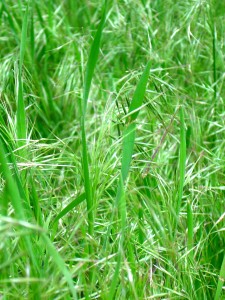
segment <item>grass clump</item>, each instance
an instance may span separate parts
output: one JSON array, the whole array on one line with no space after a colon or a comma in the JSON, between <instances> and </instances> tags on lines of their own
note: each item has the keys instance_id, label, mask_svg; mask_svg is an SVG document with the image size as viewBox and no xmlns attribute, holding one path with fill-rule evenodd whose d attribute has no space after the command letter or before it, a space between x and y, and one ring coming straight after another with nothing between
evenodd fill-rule
<instances>
[{"instance_id":1,"label":"grass clump","mask_svg":"<svg viewBox=\"0 0 225 300\"><path fill-rule=\"evenodd\" d=\"M224 19L225 7L222 2L210 1L101 1L61 1L9 1L0 3L1 38L0 71L0 199L0 297L4 299L224 299L224 244L224 145Z\"/></svg>"}]
</instances>

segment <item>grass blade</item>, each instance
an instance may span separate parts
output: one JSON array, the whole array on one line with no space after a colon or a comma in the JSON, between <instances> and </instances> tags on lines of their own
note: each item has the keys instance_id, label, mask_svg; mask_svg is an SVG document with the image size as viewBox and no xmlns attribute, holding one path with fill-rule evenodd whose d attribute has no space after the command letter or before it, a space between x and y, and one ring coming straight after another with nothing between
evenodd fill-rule
<instances>
[{"instance_id":1,"label":"grass blade","mask_svg":"<svg viewBox=\"0 0 225 300\"><path fill-rule=\"evenodd\" d=\"M12 205L15 211L16 218L18 218L18 220L26 221L27 220L24 209L22 200L16 183L14 180L10 170L9 171L8 163L2 141L0 141L0 170L6 182L6 189L7 195L10 199L12 203ZM23 236L24 242L36 271L40 272L38 264L36 258L34 254L35 252L32 245L31 239L29 235Z\"/></svg>"},{"instance_id":2,"label":"grass blade","mask_svg":"<svg viewBox=\"0 0 225 300\"><path fill-rule=\"evenodd\" d=\"M93 42L91 48L86 68L84 83L83 100L83 107L82 105L83 111L83 116L85 116L87 104L88 99L92 80L98 57L100 49L100 45L102 33L104 27L106 16L106 1L105 3L102 18L99 25Z\"/></svg>"},{"instance_id":3,"label":"grass blade","mask_svg":"<svg viewBox=\"0 0 225 300\"><path fill-rule=\"evenodd\" d=\"M180 176L179 195L178 210L179 212L181 200L183 195L183 190L185 175L186 154L186 133L184 116L184 112L183 107L181 107L180 112L180 152Z\"/></svg>"},{"instance_id":4,"label":"grass blade","mask_svg":"<svg viewBox=\"0 0 225 300\"><path fill-rule=\"evenodd\" d=\"M24 140L19 142L19 146L25 145L24 144L24 142L26 138L26 122L25 107L23 95L23 88L22 71L24 58L26 47L27 34L28 22L28 16L29 8L28 4L23 18L22 31L20 45L19 65L18 80L18 90L17 111L17 138L20 140Z\"/></svg>"},{"instance_id":5,"label":"grass blade","mask_svg":"<svg viewBox=\"0 0 225 300\"><path fill-rule=\"evenodd\" d=\"M91 187L89 171L89 165L87 145L86 137L85 124L85 116L87 104L88 99L92 80L100 49L100 45L101 37L105 22L106 14L106 1L105 3L102 18L100 23L91 48L87 64L84 82L83 100L82 107L81 125L82 139L82 150L83 170L85 190L87 206L88 214L88 231L89 235L93 235L93 221L94 223L93 206L92 191ZM92 252L91 245L89 248L89 254Z\"/></svg>"},{"instance_id":6,"label":"grass blade","mask_svg":"<svg viewBox=\"0 0 225 300\"><path fill-rule=\"evenodd\" d=\"M143 102L144 96L146 89L147 84L150 70L150 65L151 65L150 61L149 61L141 77L133 96L129 109L129 117L131 121L134 121L137 117L139 113L139 109L140 109Z\"/></svg>"},{"instance_id":7,"label":"grass blade","mask_svg":"<svg viewBox=\"0 0 225 300\"><path fill-rule=\"evenodd\" d=\"M217 286L216 293L214 299L215 300L220 300L221 298L221 294L223 286L225 279L225 254L223 260L221 267L218 281Z\"/></svg>"},{"instance_id":8,"label":"grass blade","mask_svg":"<svg viewBox=\"0 0 225 300\"><path fill-rule=\"evenodd\" d=\"M115 294L117 285L119 280L119 271L121 263L123 252L123 246L125 234L126 224L126 203L124 187L125 182L128 176L129 171L132 158L135 140L136 123L135 122L143 102L144 96L146 89L149 76L150 68L150 63L149 61L141 77L133 96L129 110L128 124L124 131L123 137L122 156L121 169L121 173L120 180L118 185L116 198L116 202L120 216L120 223L121 235L120 237L118 253L116 269L113 278L108 297L109 299L113 299Z\"/></svg>"},{"instance_id":9,"label":"grass blade","mask_svg":"<svg viewBox=\"0 0 225 300\"><path fill-rule=\"evenodd\" d=\"M66 266L64 261L48 237L45 233L42 233L42 239L44 240L46 247L47 250L53 259L55 263L58 267L62 274L64 275L74 299L77 299L77 294L75 289L73 280L71 275L69 271Z\"/></svg>"},{"instance_id":10,"label":"grass blade","mask_svg":"<svg viewBox=\"0 0 225 300\"><path fill-rule=\"evenodd\" d=\"M0 169L5 179L6 183L7 195L11 198L12 205L15 211L16 218L21 221L25 221L27 220L25 212L18 188L9 169L7 160L5 155L5 151L2 142L0 140ZM76 292L73 285L73 281L71 275L67 269L63 260L45 233L42 233L42 237L46 245L46 247L53 259L55 263L59 268L65 277L70 288L71 292L73 295L74 299L76 299ZM28 234L23 237L24 243L33 264L36 272L40 273L40 269L37 260L31 238Z\"/></svg>"},{"instance_id":11,"label":"grass blade","mask_svg":"<svg viewBox=\"0 0 225 300\"><path fill-rule=\"evenodd\" d=\"M179 218L181 203L183 195L183 189L185 177L185 173L186 155L186 131L185 127L184 114L183 107L181 107L180 110L180 156L179 161L180 165L179 176L179 185L178 192L177 211L177 218Z\"/></svg>"},{"instance_id":12,"label":"grass blade","mask_svg":"<svg viewBox=\"0 0 225 300\"><path fill-rule=\"evenodd\" d=\"M81 203L86 199L85 193L84 193L80 195L74 200L70 203L57 215L53 221L53 225L54 224L60 219L63 217L74 208Z\"/></svg>"},{"instance_id":13,"label":"grass blade","mask_svg":"<svg viewBox=\"0 0 225 300\"><path fill-rule=\"evenodd\" d=\"M194 233L193 220L193 216L192 207L190 202L188 202L187 205L187 225L188 233L187 248L190 253L189 255L192 260L193 258L193 245Z\"/></svg>"}]
</instances>

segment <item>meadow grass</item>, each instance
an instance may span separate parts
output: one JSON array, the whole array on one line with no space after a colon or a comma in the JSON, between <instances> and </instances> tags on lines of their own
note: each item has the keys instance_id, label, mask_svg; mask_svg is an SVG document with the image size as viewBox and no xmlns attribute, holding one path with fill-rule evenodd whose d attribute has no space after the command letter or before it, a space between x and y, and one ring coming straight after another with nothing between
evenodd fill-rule
<instances>
[{"instance_id":1,"label":"meadow grass","mask_svg":"<svg viewBox=\"0 0 225 300\"><path fill-rule=\"evenodd\" d=\"M0 74L0 299L204 299L224 299L225 261L224 209L225 203L224 151L225 147L224 63L225 5L222 1L206 0L183 1L179 0L85 1L2 0L0 4L1 35Z\"/></svg>"}]
</instances>

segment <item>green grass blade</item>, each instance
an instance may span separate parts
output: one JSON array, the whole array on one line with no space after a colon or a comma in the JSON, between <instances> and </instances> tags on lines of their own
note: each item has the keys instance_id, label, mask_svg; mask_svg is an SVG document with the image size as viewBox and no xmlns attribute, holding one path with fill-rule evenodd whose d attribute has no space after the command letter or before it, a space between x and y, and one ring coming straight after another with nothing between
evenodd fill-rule
<instances>
[{"instance_id":1,"label":"green grass blade","mask_svg":"<svg viewBox=\"0 0 225 300\"><path fill-rule=\"evenodd\" d=\"M26 10L23 18L22 31L21 38L20 49L19 66L19 71L21 75L22 71L22 70L24 59L26 48L27 34L28 22L29 4L28 4L26 8Z\"/></svg>"},{"instance_id":2,"label":"green grass blade","mask_svg":"<svg viewBox=\"0 0 225 300\"><path fill-rule=\"evenodd\" d=\"M87 64L84 82L83 98L82 109L81 123L82 145L82 150L83 170L85 190L87 206L88 214L88 231L90 235L93 235L93 221L94 223L93 207L92 190L90 180L89 169L89 165L87 145L86 137L85 124L85 116L87 104L88 99L92 80L100 49L100 45L101 37L105 22L106 14L106 1L105 3L102 18L100 23L91 48ZM89 247L89 253L92 253L91 247Z\"/></svg>"},{"instance_id":3,"label":"green grass blade","mask_svg":"<svg viewBox=\"0 0 225 300\"><path fill-rule=\"evenodd\" d=\"M140 79L136 89L133 96L129 109L129 114L132 114L128 117L132 120L130 121L134 121L137 117L139 113L139 109L140 109L143 102L144 96L145 93L148 80L150 69L151 64L150 61L149 61Z\"/></svg>"},{"instance_id":4,"label":"green grass blade","mask_svg":"<svg viewBox=\"0 0 225 300\"><path fill-rule=\"evenodd\" d=\"M104 27L106 16L106 1L105 3L102 18L99 25L93 42L91 48L86 68L84 83L83 100L83 107L82 105L83 111L83 116L85 116L87 104L88 99L92 80L94 72L98 58L100 49L100 45L102 33Z\"/></svg>"},{"instance_id":5,"label":"green grass blade","mask_svg":"<svg viewBox=\"0 0 225 300\"><path fill-rule=\"evenodd\" d=\"M121 172L123 180L124 183L128 175L132 158L134 146L135 138L136 123L132 123L128 125L124 132L123 138L122 157Z\"/></svg>"},{"instance_id":6,"label":"green grass blade","mask_svg":"<svg viewBox=\"0 0 225 300\"><path fill-rule=\"evenodd\" d=\"M74 208L81 203L86 199L85 193L84 193L80 195L74 200L70 203L57 215L53 221L53 225L54 224L60 219L63 217Z\"/></svg>"},{"instance_id":7,"label":"green grass blade","mask_svg":"<svg viewBox=\"0 0 225 300\"><path fill-rule=\"evenodd\" d=\"M12 31L17 42L19 45L19 41L17 29L15 25L12 17L5 2L5 0L2 0L2 10L4 10L7 15L8 19L8 21L11 31Z\"/></svg>"},{"instance_id":8,"label":"green grass blade","mask_svg":"<svg viewBox=\"0 0 225 300\"><path fill-rule=\"evenodd\" d=\"M150 68L150 63L149 61L141 77L133 96L129 112L130 113L135 112L129 116L129 117L127 126L124 131L123 136L122 156L121 167L121 172L120 179L117 190L116 199L116 203L118 208L120 219L120 226L121 234L119 244L117 263L115 272L113 278L108 297L109 299L113 299L115 294L117 285L119 280L119 272L121 263L126 226L126 214L127 216L126 207L126 203L124 187L125 182L128 176L129 171L132 158L135 141L135 136L136 126L135 119L137 118L138 114L143 102L144 96L146 89L149 76ZM130 123L129 121L134 121Z\"/></svg>"},{"instance_id":9,"label":"green grass blade","mask_svg":"<svg viewBox=\"0 0 225 300\"><path fill-rule=\"evenodd\" d=\"M225 254L223 260L221 267L218 281L217 286L216 293L214 299L214 300L218 300L222 299L221 296L221 294L223 286L225 279Z\"/></svg>"},{"instance_id":10,"label":"green grass blade","mask_svg":"<svg viewBox=\"0 0 225 300\"><path fill-rule=\"evenodd\" d=\"M183 196L183 189L185 177L185 173L186 155L186 133L184 117L184 111L182 106L180 109L180 154L179 161L180 165L179 174L179 183L178 194L177 213L177 217L179 217L180 210L182 198Z\"/></svg>"},{"instance_id":11,"label":"green grass blade","mask_svg":"<svg viewBox=\"0 0 225 300\"><path fill-rule=\"evenodd\" d=\"M19 191L15 182L9 169L7 160L5 154L4 148L2 143L0 140L0 170L5 178L6 184L7 193L11 200L13 208L14 208L16 217L21 221L25 221L27 220L22 201ZM44 239L47 249L51 255L55 263L59 268L65 277L67 281L71 291L71 292L76 300L76 292L73 285L73 281L71 275L67 269L63 260L49 239L46 234L42 233L42 238ZM29 235L26 235L22 238L24 239L24 243L29 254L31 258L33 264L38 272L40 272L31 239Z\"/></svg>"},{"instance_id":12,"label":"green grass blade","mask_svg":"<svg viewBox=\"0 0 225 300\"><path fill-rule=\"evenodd\" d=\"M19 65L18 80L18 90L17 111L17 137L19 140L23 140L23 142L21 141L19 142L19 146L25 145L24 144L24 142L26 138L26 122L25 107L23 95L23 88L22 71L24 58L26 47L27 34L28 22L28 17L29 7L28 4L23 18L22 31L20 45Z\"/></svg>"},{"instance_id":13,"label":"green grass blade","mask_svg":"<svg viewBox=\"0 0 225 300\"><path fill-rule=\"evenodd\" d=\"M86 138L85 125L84 119L83 117L81 122L82 138L82 156L83 168L84 182L86 198L88 215L88 231L91 236L93 233L93 210L92 189L90 181L89 168L88 154Z\"/></svg>"},{"instance_id":14,"label":"green grass blade","mask_svg":"<svg viewBox=\"0 0 225 300\"><path fill-rule=\"evenodd\" d=\"M189 255L192 260L193 258L193 245L194 233L193 220L193 216L192 207L190 202L188 202L187 205L187 225L188 233L187 248L189 252L190 250L190 255Z\"/></svg>"},{"instance_id":15,"label":"green grass blade","mask_svg":"<svg viewBox=\"0 0 225 300\"><path fill-rule=\"evenodd\" d=\"M16 219L25 221L27 220L24 209L22 200L16 183L8 166L8 161L7 161L5 152L4 147L2 143L2 141L0 141L0 170L6 182L6 189L7 195L10 199L12 203L12 205L15 211ZM37 260L34 254L35 252L32 245L31 239L29 235L25 236L24 237L24 243L27 249L30 256L35 269L39 274L39 267L37 263Z\"/></svg>"},{"instance_id":16,"label":"green grass blade","mask_svg":"<svg viewBox=\"0 0 225 300\"><path fill-rule=\"evenodd\" d=\"M62 273L64 275L74 299L77 299L77 294L75 289L73 280L71 275L69 271L66 266L64 261L48 237L45 233L42 233L42 237L45 243L47 251L48 251L57 266Z\"/></svg>"}]
</instances>

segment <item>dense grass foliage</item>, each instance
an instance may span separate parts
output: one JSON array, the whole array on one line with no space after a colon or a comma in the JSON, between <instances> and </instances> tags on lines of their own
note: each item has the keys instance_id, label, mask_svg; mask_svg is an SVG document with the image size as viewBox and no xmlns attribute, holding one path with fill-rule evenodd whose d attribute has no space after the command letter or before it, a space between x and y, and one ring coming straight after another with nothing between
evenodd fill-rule
<instances>
[{"instance_id":1,"label":"dense grass foliage","mask_svg":"<svg viewBox=\"0 0 225 300\"><path fill-rule=\"evenodd\" d=\"M225 299L224 285L225 275L225 212L225 162L224 158L225 140L225 91L224 87L225 43L225 1L203 0L184 1L160 0L111 0L105 1L87 0L17 0L1 0L0 5L1 43L0 60L0 257L0 298L5 300L18 299L154 299Z\"/></svg>"}]
</instances>

